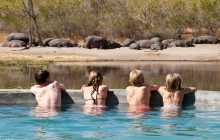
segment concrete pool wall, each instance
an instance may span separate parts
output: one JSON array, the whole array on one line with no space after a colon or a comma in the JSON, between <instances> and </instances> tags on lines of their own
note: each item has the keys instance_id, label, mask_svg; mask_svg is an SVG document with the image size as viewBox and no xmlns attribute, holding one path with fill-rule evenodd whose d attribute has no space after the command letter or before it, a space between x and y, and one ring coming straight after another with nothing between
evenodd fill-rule
<instances>
[{"instance_id":1,"label":"concrete pool wall","mask_svg":"<svg viewBox=\"0 0 220 140\"><path fill-rule=\"evenodd\" d=\"M35 98L33 94L31 93L29 89L0 89L0 104L36 104ZM215 104L220 102L220 91L209 91L198 90L195 94L193 93L186 96L189 96L186 100L185 106L190 105L195 103L195 105L204 104ZM111 89L109 92L107 100L107 104L110 105L117 105L120 103L127 103L126 94L125 90L123 89ZM63 94L62 95L62 102L66 104L79 103L84 103L82 91L78 90L67 90L67 93ZM151 93L151 101L152 99L151 104L153 106L162 106L162 102L161 97L158 92L154 93Z\"/></svg>"}]
</instances>

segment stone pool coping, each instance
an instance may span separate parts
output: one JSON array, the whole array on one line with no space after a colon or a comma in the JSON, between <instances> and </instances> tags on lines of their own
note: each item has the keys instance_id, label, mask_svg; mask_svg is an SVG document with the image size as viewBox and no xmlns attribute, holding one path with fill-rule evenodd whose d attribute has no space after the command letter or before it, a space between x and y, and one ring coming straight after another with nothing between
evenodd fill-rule
<instances>
[{"instance_id":1,"label":"stone pool coping","mask_svg":"<svg viewBox=\"0 0 220 140\"><path fill-rule=\"evenodd\" d=\"M34 96L30 91L29 89L0 89L0 104L36 104L36 102ZM209 91L197 90L195 94L195 96L196 100L195 105L197 105L204 104L202 105L209 104L214 104L219 103L220 99L220 91ZM110 89L110 95L112 100L108 101L110 105L111 104L116 105L120 103L127 103L126 95L126 91L123 89ZM67 90L67 93L69 94L62 94L65 103L70 104L74 102L75 103L83 103L84 101L82 92L79 90Z\"/></svg>"}]
</instances>

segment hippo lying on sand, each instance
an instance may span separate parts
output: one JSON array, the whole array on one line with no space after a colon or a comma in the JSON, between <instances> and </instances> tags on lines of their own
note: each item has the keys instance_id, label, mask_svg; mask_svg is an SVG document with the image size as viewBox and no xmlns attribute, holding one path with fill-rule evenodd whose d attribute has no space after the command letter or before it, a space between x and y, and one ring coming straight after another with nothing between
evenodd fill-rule
<instances>
[{"instance_id":1,"label":"hippo lying on sand","mask_svg":"<svg viewBox=\"0 0 220 140\"><path fill-rule=\"evenodd\" d=\"M139 40L135 43L139 45L141 49L150 49L151 45L154 44L154 41L148 40Z\"/></svg>"},{"instance_id":2,"label":"hippo lying on sand","mask_svg":"<svg viewBox=\"0 0 220 140\"><path fill-rule=\"evenodd\" d=\"M94 36L87 36L89 37L85 38L83 47L89 49L97 48L98 49L112 49L119 48L122 46L118 43L110 40L108 40L102 37Z\"/></svg>"},{"instance_id":3,"label":"hippo lying on sand","mask_svg":"<svg viewBox=\"0 0 220 140\"><path fill-rule=\"evenodd\" d=\"M162 42L160 41L162 40L158 37L154 37L150 39L152 41L156 43Z\"/></svg>"},{"instance_id":4,"label":"hippo lying on sand","mask_svg":"<svg viewBox=\"0 0 220 140\"><path fill-rule=\"evenodd\" d=\"M123 47L128 47L133 43L134 43L136 42L132 39L125 39L122 44Z\"/></svg>"},{"instance_id":5,"label":"hippo lying on sand","mask_svg":"<svg viewBox=\"0 0 220 140\"><path fill-rule=\"evenodd\" d=\"M135 42L135 44L133 43L132 42L132 47L129 48L134 49L135 48L140 49L138 48L142 49L146 49L157 50L162 50L163 49L163 45L159 42L155 41L157 42L150 40L137 40L139 41ZM136 43L138 45L135 45Z\"/></svg>"},{"instance_id":6,"label":"hippo lying on sand","mask_svg":"<svg viewBox=\"0 0 220 140\"><path fill-rule=\"evenodd\" d=\"M172 43L170 43L169 47L195 47L195 45L190 41L178 40L173 41Z\"/></svg>"},{"instance_id":7,"label":"hippo lying on sand","mask_svg":"<svg viewBox=\"0 0 220 140\"><path fill-rule=\"evenodd\" d=\"M129 49L133 49L140 50L140 46L138 44L134 43L133 43L129 45Z\"/></svg>"},{"instance_id":8,"label":"hippo lying on sand","mask_svg":"<svg viewBox=\"0 0 220 140\"><path fill-rule=\"evenodd\" d=\"M20 40L26 43L26 45L29 41L29 36L23 33L11 33L7 38L8 41L15 40Z\"/></svg>"},{"instance_id":9,"label":"hippo lying on sand","mask_svg":"<svg viewBox=\"0 0 220 140\"><path fill-rule=\"evenodd\" d=\"M169 45L174 41L176 40L174 39L166 39L161 42L163 46L163 49L165 49L171 46Z\"/></svg>"},{"instance_id":10,"label":"hippo lying on sand","mask_svg":"<svg viewBox=\"0 0 220 140\"><path fill-rule=\"evenodd\" d=\"M199 44L215 44L220 43L220 40L218 38L211 36L200 36L198 37L197 37L192 40L194 42L192 43Z\"/></svg>"},{"instance_id":11,"label":"hippo lying on sand","mask_svg":"<svg viewBox=\"0 0 220 140\"><path fill-rule=\"evenodd\" d=\"M71 40L65 39L56 39L49 41L49 43L48 43L50 47L77 47L78 45L78 44Z\"/></svg>"},{"instance_id":12,"label":"hippo lying on sand","mask_svg":"<svg viewBox=\"0 0 220 140\"><path fill-rule=\"evenodd\" d=\"M111 49L120 48L122 46L120 44L114 41L110 40L108 40L108 48Z\"/></svg>"},{"instance_id":13,"label":"hippo lying on sand","mask_svg":"<svg viewBox=\"0 0 220 140\"><path fill-rule=\"evenodd\" d=\"M150 46L150 49L153 50L162 50L163 49L163 45L159 42L157 43L155 43Z\"/></svg>"},{"instance_id":14,"label":"hippo lying on sand","mask_svg":"<svg viewBox=\"0 0 220 140\"><path fill-rule=\"evenodd\" d=\"M44 47L45 46L49 46L49 42L55 39L53 38L47 38L42 41Z\"/></svg>"},{"instance_id":15,"label":"hippo lying on sand","mask_svg":"<svg viewBox=\"0 0 220 140\"><path fill-rule=\"evenodd\" d=\"M96 48L101 49L108 49L108 42L105 38L96 36L87 36L89 37L85 38L84 43L84 47L88 49Z\"/></svg>"},{"instance_id":16,"label":"hippo lying on sand","mask_svg":"<svg viewBox=\"0 0 220 140\"><path fill-rule=\"evenodd\" d=\"M25 47L28 45L26 43L20 40L13 40L6 42L2 44L2 47Z\"/></svg>"}]
</instances>

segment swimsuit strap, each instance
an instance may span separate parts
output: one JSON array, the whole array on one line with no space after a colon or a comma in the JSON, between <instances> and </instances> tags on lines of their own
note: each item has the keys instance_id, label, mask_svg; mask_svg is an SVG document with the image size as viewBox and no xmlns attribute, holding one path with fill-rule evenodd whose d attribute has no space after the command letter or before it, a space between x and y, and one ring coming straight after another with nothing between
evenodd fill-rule
<instances>
[{"instance_id":1,"label":"swimsuit strap","mask_svg":"<svg viewBox=\"0 0 220 140\"><path fill-rule=\"evenodd\" d=\"M106 100L106 98L97 98L97 100ZM95 99L84 99L84 101L93 100Z\"/></svg>"},{"instance_id":2,"label":"swimsuit strap","mask_svg":"<svg viewBox=\"0 0 220 140\"><path fill-rule=\"evenodd\" d=\"M94 99L84 99L84 101L92 100Z\"/></svg>"}]
</instances>

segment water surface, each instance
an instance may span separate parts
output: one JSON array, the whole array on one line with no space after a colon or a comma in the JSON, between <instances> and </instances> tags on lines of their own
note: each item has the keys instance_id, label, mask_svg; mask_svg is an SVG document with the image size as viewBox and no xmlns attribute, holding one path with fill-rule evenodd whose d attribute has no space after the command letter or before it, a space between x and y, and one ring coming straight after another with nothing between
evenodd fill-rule
<instances>
[{"instance_id":1,"label":"water surface","mask_svg":"<svg viewBox=\"0 0 220 140\"><path fill-rule=\"evenodd\" d=\"M154 110L142 113L127 113L127 105L123 104L119 104L121 105L114 108L109 108L101 113L94 110L89 113L84 111L81 106L75 105L67 107L53 116L40 117L33 113L35 109L30 105L0 105L0 117L1 121L0 126L0 139L5 140L27 140L31 139L36 140L40 139L57 140L87 139L107 139L111 140L114 139L155 139L180 140L184 139L195 140L219 139L220 135L220 111L219 113L220 106L216 104L210 104L207 106L200 106L195 109L188 109L176 114L170 114L163 112L160 110Z\"/></svg>"},{"instance_id":2,"label":"water surface","mask_svg":"<svg viewBox=\"0 0 220 140\"><path fill-rule=\"evenodd\" d=\"M139 69L143 70L144 75L146 84L164 85L165 76L170 72L176 72L181 74L183 81L184 86L195 86L202 90L220 91L220 85L219 87L220 79L220 63L216 62L135 62L123 61L121 62L84 62L68 63L52 64L44 67L50 71L51 75L51 79L56 80L62 83L69 89L80 89L83 84L87 83L88 75L91 70L98 70L103 74L104 78L104 83L109 85L111 89L112 88L125 88L128 84L128 77L131 70L135 69ZM32 66L28 66L26 70L21 71L17 71L13 70L9 67L4 70L0 72L0 88L28 88L35 83L34 78L34 73L39 67Z\"/></svg>"}]
</instances>

